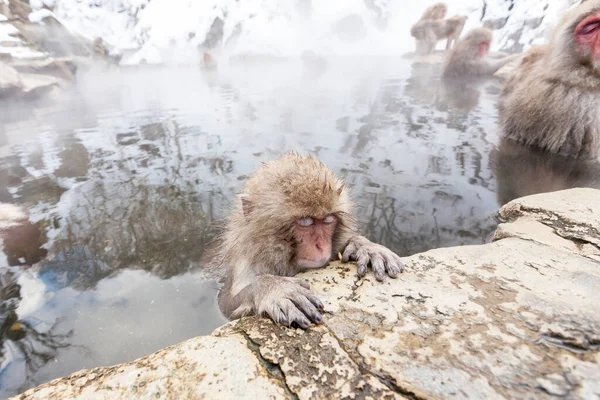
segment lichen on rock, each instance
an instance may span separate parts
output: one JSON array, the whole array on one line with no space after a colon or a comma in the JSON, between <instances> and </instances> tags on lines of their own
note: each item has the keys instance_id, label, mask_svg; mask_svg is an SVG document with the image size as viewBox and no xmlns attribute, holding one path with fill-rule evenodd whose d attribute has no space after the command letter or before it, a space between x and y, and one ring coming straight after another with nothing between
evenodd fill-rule
<instances>
[{"instance_id":1,"label":"lichen on rock","mask_svg":"<svg viewBox=\"0 0 600 400\"><path fill-rule=\"evenodd\" d=\"M264 318L250 317L228 323L209 336L195 338L126 364L83 371L28 390L17 399L50 398L201 398L380 399L480 398L493 399L551 398L590 399L600 394L600 242L600 191L592 189L573 189L516 199L500 210L502 222L492 243L434 250L404 258L408 270L397 278L378 283L371 274L359 280L354 264L331 263L330 267L301 274L325 303L324 324L304 330L276 326Z\"/></svg>"}]
</instances>

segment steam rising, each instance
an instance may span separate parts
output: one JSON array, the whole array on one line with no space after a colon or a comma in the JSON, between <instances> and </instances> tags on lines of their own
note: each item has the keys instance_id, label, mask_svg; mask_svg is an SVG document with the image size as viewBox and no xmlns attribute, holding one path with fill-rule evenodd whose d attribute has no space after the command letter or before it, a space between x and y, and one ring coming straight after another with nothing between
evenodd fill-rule
<instances>
[{"instance_id":1,"label":"steam rising","mask_svg":"<svg viewBox=\"0 0 600 400\"><path fill-rule=\"evenodd\" d=\"M70 28L92 39L101 36L114 52L126 54L122 62L128 64L163 62L176 63L191 61L198 57L197 47L213 47L206 39L212 27L222 41L216 46L230 54L267 54L281 56L296 56L309 49L322 54L349 55L398 55L414 49L414 44L408 32L425 8L435 2L431 0L410 4L403 1L379 0L316 1L306 0L208 0L204 1L190 0L63 0L56 3L55 16ZM523 0L514 3L498 0L483 2L479 0L449 0L448 15L462 14L468 16L465 32L484 23L491 24L498 28L491 48L519 51L532 44L544 42L546 29L569 4L568 0L553 1Z\"/></svg>"}]
</instances>

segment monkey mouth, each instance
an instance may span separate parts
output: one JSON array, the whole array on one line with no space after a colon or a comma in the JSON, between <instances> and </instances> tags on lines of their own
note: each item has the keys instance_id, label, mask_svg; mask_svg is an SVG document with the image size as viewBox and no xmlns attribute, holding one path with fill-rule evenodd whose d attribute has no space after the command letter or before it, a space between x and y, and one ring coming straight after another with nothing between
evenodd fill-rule
<instances>
[{"instance_id":1,"label":"monkey mouth","mask_svg":"<svg viewBox=\"0 0 600 400\"><path fill-rule=\"evenodd\" d=\"M307 268L319 268L324 266L329 263L330 259L329 257L320 259L315 259L303 257L298 259L297 260L297 264L302 267Z\"/></svg>"}]
</instances>

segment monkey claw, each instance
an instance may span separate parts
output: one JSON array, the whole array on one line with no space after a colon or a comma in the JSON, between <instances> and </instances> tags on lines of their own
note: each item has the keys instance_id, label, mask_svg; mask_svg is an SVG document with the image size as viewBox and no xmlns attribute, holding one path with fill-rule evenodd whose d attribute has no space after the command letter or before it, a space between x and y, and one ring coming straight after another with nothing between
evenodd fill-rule
<instances>
[{"instance_id":1,"label":"monkey claw","mask_svg":"<svg viewBox=\"0 0 600 400\"><path fill-rule=\"evenodd\" d=\"M17 397L21 399L220 398L289 398L294 399L345 398L482 398L591 399L600 394L600 232L600 191L592 189L574 189L516 199L501 209L501 222L491 244L437 249L402 259L407 271L396 278L378 281L373 273L357 279L356 265L339 263L301 274L324 305L322 324L304 330L278 326L268 318L248 317L228 323L209 336L197 337L126 364L81 371L34 388Z\"/></svg>"}]
</instances>

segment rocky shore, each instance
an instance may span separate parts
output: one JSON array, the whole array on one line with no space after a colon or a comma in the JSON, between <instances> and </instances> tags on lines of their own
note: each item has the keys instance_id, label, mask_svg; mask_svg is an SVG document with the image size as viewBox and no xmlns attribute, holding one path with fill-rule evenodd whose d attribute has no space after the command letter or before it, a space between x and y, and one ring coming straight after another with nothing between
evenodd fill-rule
<instances>
[{"instance_id":1,"label":"rocky shore","mask_svg":"<svg viewBox=\"0 0 600 400\"><path fill-rule=\"evenodd\" d=\"M93 60L106 62L112 60L101 40L92 41L67 29L53 16L52 9L45 7L36 11L32 10L28 2L17 0L10 0L6 3L0 1L0 99L8 97L27 98L25 99L39 98L58 88L67 86L72 83L79 68L89 67Z\"/></svg>"},{"instance_id":2,"label":"rocky shore","mask_svg":"<svg viewBox=\"0 0 600 400\"><path fill-rule=\"evenodd\" d=\"M303 274L326 305L325 323L305 331L274 326L269 320L251 317L229 323L208 336L194 338L129 363L81 371L28 390L16 399L235 398L279 398L302 399L325 398L407 398L411 399L468 398L502 399L597 398L600 394L600 210L600 191L592 189L573 189L515 199L500 210L500 223L490 244L437 249L404 258L408 270L397 279L379 283L371 275L359 280L353 264L332 264L328 268Z\"/></svg>"}]
</instances>

